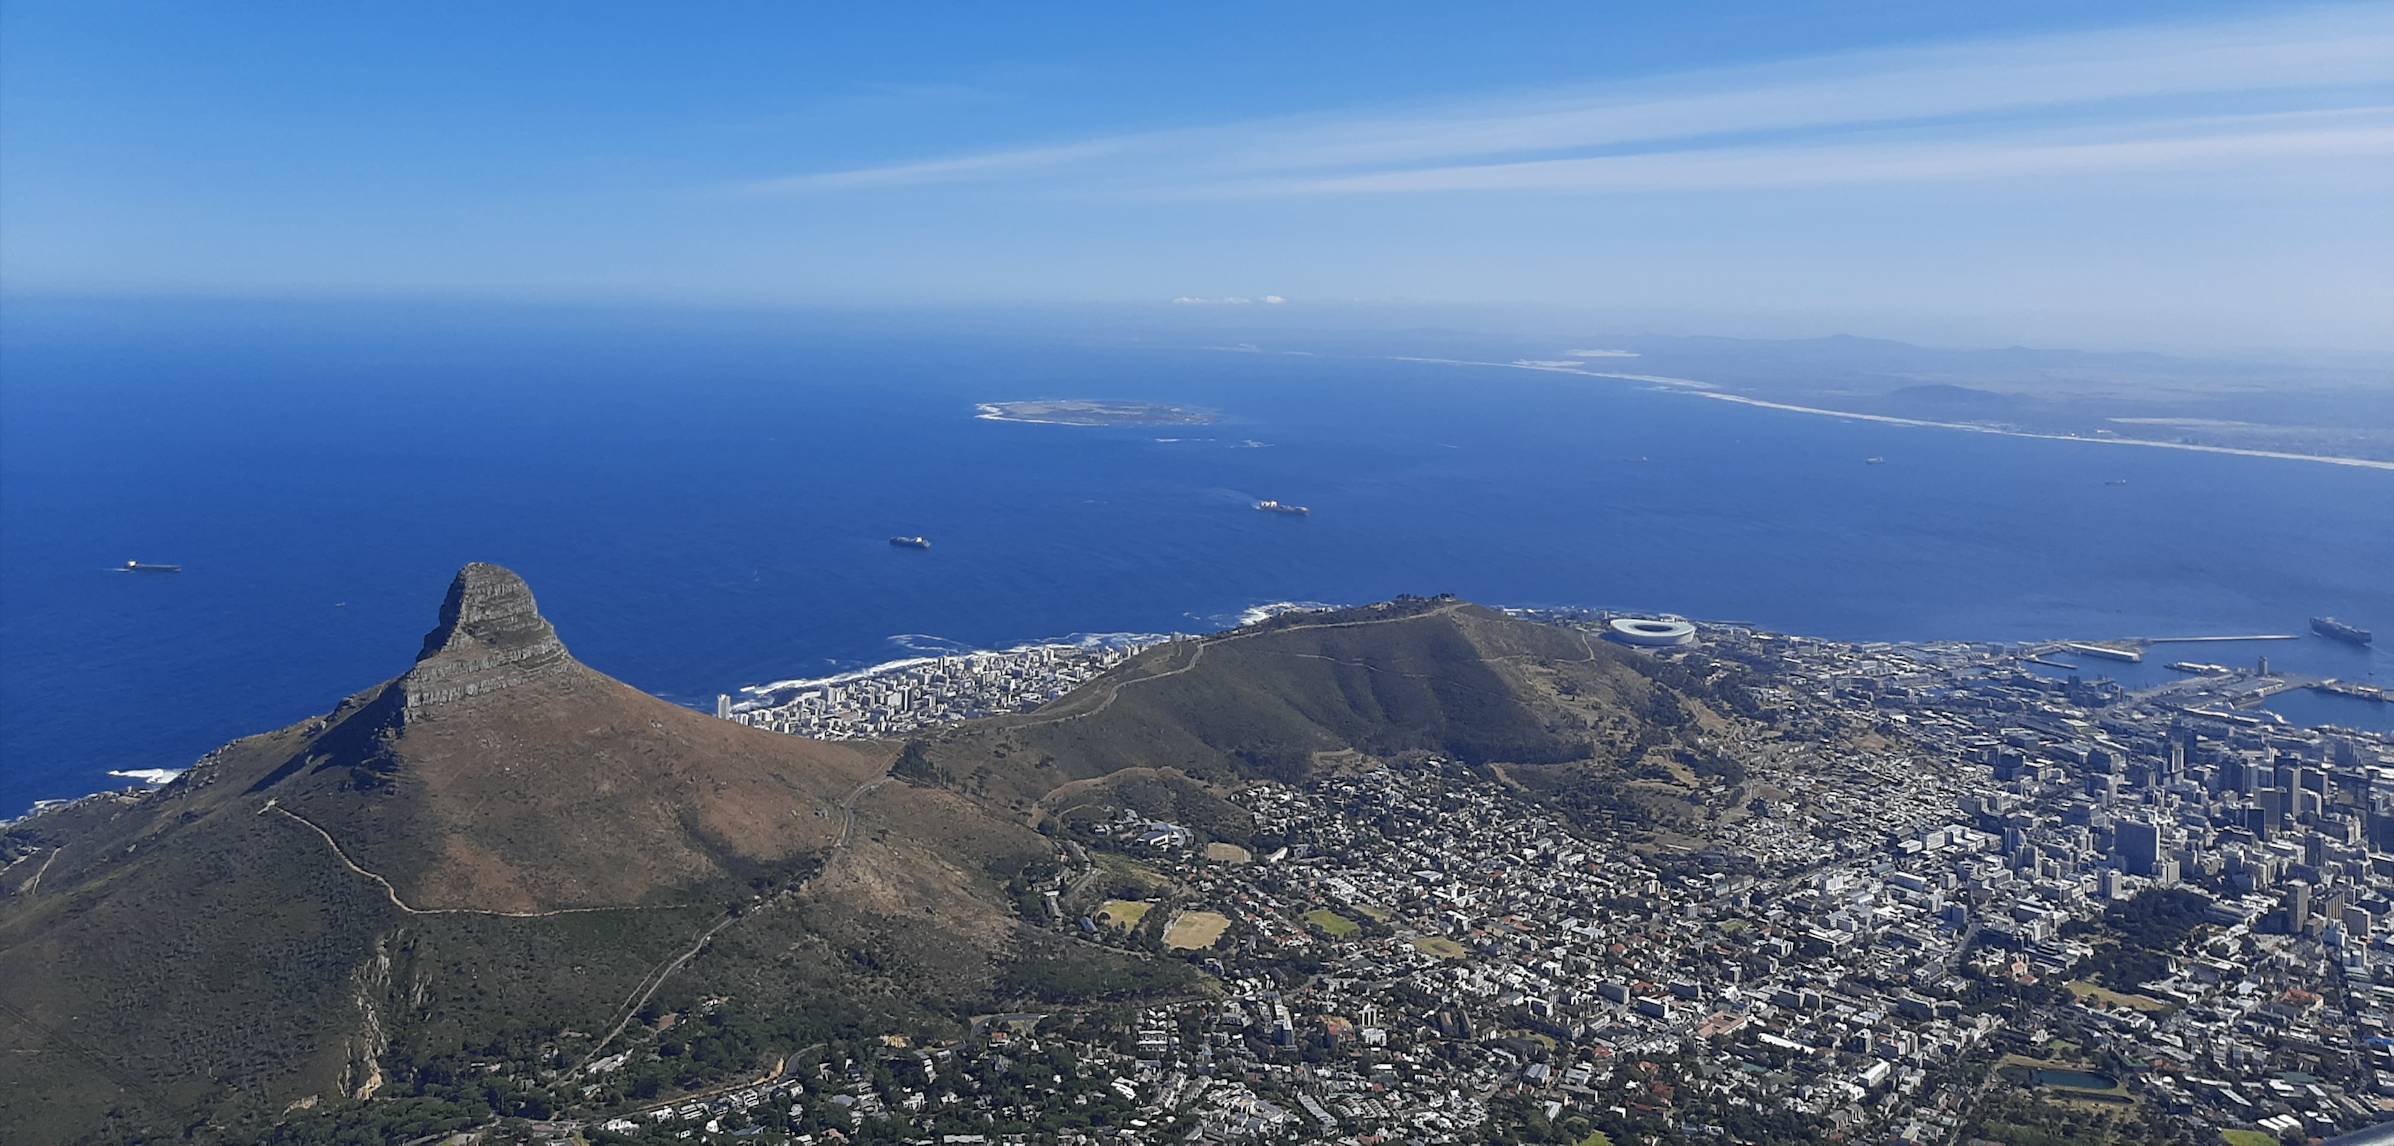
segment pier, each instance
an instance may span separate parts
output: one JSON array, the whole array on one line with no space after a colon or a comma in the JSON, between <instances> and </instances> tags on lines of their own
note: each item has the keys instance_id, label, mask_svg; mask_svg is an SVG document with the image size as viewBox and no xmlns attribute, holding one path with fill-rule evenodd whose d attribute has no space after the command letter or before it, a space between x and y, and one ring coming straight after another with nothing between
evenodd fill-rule
<instances>
[{"instance_id":1,"label":"pier","mask_svg":"<svg viewBox=\"0 0 2394 1146\"><path fill-rule=\"evenodd\" d=\"M2141 663L2145 654L2138 648L2090 643L2066 642L2059 647L2064 650L2102 658L2133 663Z\"/></svg>"},{"instance_id":2,"label":"pier","mask_svg":"<svg viewBox=\"0 0 2394 1146\"><path fill-rule=\"evenodd\" d=\"M2329 679L2321 681L2310 686L2315 691L2355 699L2380 703L2394 703L2394 691L2383 687Z\"/></svg>"},{"instance_id":3,"label":"pier","mask_svg":"<svg viewBox=\"0 0 2394 1146\"><path fill-rule=\"evenodd\" d=\"M2157 636L2119 638L2102 641L2051 641L2027 646L2018 654L2023 661L2060 669L2079 670L2082 666L2046 659L2056 654L2069 653L2129 663L2142 663L2148 650L2153 646L2173 644L2199 644L2303 640L2300 634L2253 634L2247 635Z\"/></svg>"},{"instance_id":4,"label":"pier","mask_svg":"<svg viewBox=\"0 0 2394 1146\"><path fill-rule=\"evenodd\" d=\"M2302 640L2302 636L2295 634L2261 634L2255 635L2203 636L2151 637L2128 638L2130 643L2144 645L2194 643Z\"/></svg>"},{"instance_id":5,"label":"pier","mask_svg":"<svg viewBox=\"0 0 2394 1146\"><path fill-rule=\"evenodd\" d=\"M2286 674L2260 678L2254 678L2232 697L2231 703L2239 709L2256 706L2279 694L2304 689L2314 689L2333 682L2321 678L2303 675Z\"/></svg>"}]
</instances>

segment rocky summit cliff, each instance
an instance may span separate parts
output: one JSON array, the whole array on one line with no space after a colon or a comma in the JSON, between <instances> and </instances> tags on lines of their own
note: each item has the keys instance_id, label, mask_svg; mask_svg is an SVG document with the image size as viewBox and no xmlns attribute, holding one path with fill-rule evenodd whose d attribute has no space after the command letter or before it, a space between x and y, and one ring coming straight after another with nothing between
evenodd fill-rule
<instances>
[{"instance_id":1,"label":"rocky summit cliff","mask_svg":"<svg viewBox=\"0 0 2394 1146\"><path fill-rule=\"evenodd\" d=\"M466 565L455 577L441 607L438 624L426 637L416 665L399 682L410 714L452 701L491 694L579 669L548 621L540 615L530 587L514 572L485 562Z\"/></svg>"}]
</instances>

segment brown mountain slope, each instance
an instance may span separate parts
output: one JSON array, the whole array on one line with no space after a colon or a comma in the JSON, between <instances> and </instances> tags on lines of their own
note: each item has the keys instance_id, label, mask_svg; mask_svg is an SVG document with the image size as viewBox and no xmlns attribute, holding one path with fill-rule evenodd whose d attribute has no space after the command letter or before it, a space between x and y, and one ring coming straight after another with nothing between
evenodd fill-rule
<instances>
[{"instance_id":1,"label":"brown mountain slope","mask_svg":"<svg viewBox=\"0 0 2394 1146\"><path fill-rule=\"evenodd\" d=\"M568 1053L590 1052L646 998L668 1006L721 996L802 1013L798 1024L898 1023L991 1003L1011 965L1056 954L1011 919L1000 882L1053 850L1038 834L985 815L959 794L886 782L889 746L810 743L715 720L644 695L572 660L514 573L478 564L460 572L413 668L313 721L231 743L147 796L91 798L10 827L10 848L35 852L0 891L0 1141L70 1142L142 1128L200 1126L200 1137L246 1138L286 1105L398 1092L456 1072L495 1045L530 1045L580 1030Z\"/></svg>"},{"instance_id":2,"label":"brown mountain slope","mask_svg":"<svg viewBox=\"0 0 2394 1146\"><path fill-rule=\"evenodd\" d=\"M840 801L885 768L890 754L877 746L835 745L764 733L670 705L588 669L568 655L520 577L479 563L459 572L417 663L406 675L357 701L265 780L244 785L324 829L358 865L384 876L409 906L526 912L662 902L676 889L715 880L751 878L797 854L823 849L838 833Z\"/></svg>"}]
</instances>

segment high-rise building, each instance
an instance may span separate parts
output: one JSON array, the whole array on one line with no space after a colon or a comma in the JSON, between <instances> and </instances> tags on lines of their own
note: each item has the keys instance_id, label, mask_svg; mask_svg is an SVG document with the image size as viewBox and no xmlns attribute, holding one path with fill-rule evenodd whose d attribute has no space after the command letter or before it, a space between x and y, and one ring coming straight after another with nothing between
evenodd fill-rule
<instances>
[{"instance_id":1,"label":"high-rise building","mask_svg":"<svg viewBox=\"0 0 2394 1146\"><path fill-rule=\"evenodd\" d=\"M2149 820L2123 820L2115 826L2114 855L2121 868L2130 874L2149 877L2154 875L2161 856L2161 839L2159 825Z\"/></svg>"},{"instance_id":2,"label":"high-rise building","mask_svg":"<svg viewBox=\"0 0 2394 1146\"><path fill-rule=\"evenodd\" d=\"M2307 883L2297 881L2287 886L2282 898L2287 933L2301 933L2310 920L2311 886Z\"/></svg>"},{"instance_id":3,"label":"high-rise building","mask_svg":"<svg viewBox=\"0 0 2394 1146\"><path fill-rule=\"evenodd\" d=\"M2250 825L2257 836L2266 840L2274 837L2284 830L2285 825L2290 816L2290 801L2285 790L2273 787L2263 789L2254 794L2255 812Z\"/></svg>"}]
</instances>

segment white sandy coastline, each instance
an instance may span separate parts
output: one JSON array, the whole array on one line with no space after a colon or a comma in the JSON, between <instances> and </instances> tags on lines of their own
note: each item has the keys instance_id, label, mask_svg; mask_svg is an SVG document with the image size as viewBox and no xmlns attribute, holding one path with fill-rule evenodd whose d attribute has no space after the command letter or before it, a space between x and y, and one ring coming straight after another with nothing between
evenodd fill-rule
<instances>
[{"instance_id":1,"label":"white sandy coastline","mask_svg":"<svg viewBox=\"0 0 2394 1146\"><path fill-rule=\"evenodd\" d=\"M2094 444L2141 447L2335 465L2394 472L2394 461L2132 438L2032 432L1979 424L1937 421L1852 412L1764 400L1714 391L1699 393L1699 397L1767 409L1894 425L1956 430L2009 437Z\"/></svg>"},{"instance_id":2,"label":"white sandy coastline","mask_svg":"<svg viewBox=\"0 0 2394 1146\"><path fill-rule=\"evenodd\" d=\"M1941 421L1856 412L1767 400L1723 392L1716 384L1665 376L1584 370L1535 361L1495 362L1409 356L1383 356L1385 360L1435 364L1520 369L1585 377L1642 382L1704 398L1771 410L1903 426L1942 429L2028 439L2139 447L2322 464L2394 472L2394 461L2134 438L2036 432L1975 423Z\"/></svg>"},{"instance_id":3,"label":"white sandy coastline","mask_svg":"<svg viewBox=\"0 0 2394 1146\"><path fill-rule=\"evenodd\" d=\"M1587 377L1643 382L1666 388L1707 391L1720 389L1714 384L1696 380L1666 376L1589 370L1579 363L1554 360L1520 360L1500 362L1417 356L1393 356L1380 356L1381 360L1443 365L1504 368Z\"/></svg>"}]
</instances>

